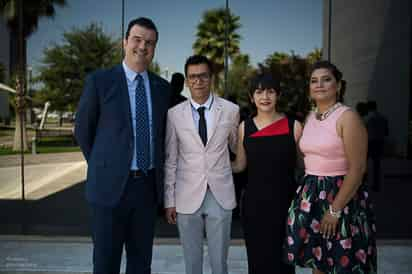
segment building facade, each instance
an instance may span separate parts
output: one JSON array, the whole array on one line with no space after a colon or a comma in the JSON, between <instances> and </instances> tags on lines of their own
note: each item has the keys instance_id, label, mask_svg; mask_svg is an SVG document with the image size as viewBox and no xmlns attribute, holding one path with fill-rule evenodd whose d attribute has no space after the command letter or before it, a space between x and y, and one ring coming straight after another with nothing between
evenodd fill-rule
<instances>
[{"instance_id":1,"label":"building facade","mask_svg":"<svg viewBox=\"0 0 412 274\"><path fill-rule=\"evenodd\" d=\"M412 35L411 20L412 1L408 0L324 0L323 47L323 56L338 66L342 71L347 84L345 102L353 107L360 101L373 100L377 102L379 112L385 115L389 122L389 133L386 152L395 155L404 157L411 154L410 147L411 99L411 86L412 48L411 39Z\"/></svg>"}]
</instances>

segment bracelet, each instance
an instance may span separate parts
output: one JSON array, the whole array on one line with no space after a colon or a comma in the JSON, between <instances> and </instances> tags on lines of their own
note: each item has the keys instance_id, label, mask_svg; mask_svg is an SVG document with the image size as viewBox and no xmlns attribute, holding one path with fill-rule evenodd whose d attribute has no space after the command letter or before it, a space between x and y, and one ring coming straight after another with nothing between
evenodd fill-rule
<instances>
[{"instance_id":1,"label":"bracelet","mask_svg":"<svg viewBox=\"0 0 412 274\"><path fill-rule=\"evenodd\" d=\"M339 219L341 216L341 212L342 212L341 210L337 211L334 211L331 204L330 206L329 204L329 213L331 216Z\"/></svg>"}]
</instances>

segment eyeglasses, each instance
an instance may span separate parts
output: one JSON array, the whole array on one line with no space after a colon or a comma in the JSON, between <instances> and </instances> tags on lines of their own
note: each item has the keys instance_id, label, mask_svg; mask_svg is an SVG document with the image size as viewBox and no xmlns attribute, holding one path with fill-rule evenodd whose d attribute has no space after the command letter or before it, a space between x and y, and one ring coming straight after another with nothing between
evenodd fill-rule
<instances>
[{"instance_id":1,"label":"eyeglasses","mask_svg":"<svg viewBox=\"0 0 412 274\"><path fill-rule=\"evenodd\" d=\"M202 73L198 74L189 74L187 77L190 82L195 82L197 80L202 81L204 82L209 80L210 78L210 77L209 73Z\"/></svg>"}]
</instances>

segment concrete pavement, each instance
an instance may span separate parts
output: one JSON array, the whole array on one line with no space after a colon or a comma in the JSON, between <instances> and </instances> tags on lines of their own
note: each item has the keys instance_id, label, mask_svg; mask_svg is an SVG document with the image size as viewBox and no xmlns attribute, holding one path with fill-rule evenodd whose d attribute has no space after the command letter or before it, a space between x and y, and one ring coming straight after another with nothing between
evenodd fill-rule
<instances>
[{"instance_id":1,"label":"concrete pavement","mask_svg":"<svg viewBox=\"0 0 412 274\"><path fill-rule=\"evenodd\" d=\"M92 247L90 239L86 237L57 237L9 236L0 236L0 273L7 274L28 273L32 274L77 273L91 273L92 269L91 255L92 253ZM383 274L408 274L412 273L412 241L378 241L378 273ZM184 274L184 267L182 249L177 240L173 239L157 239L154 248L152 267L152 274ZM228 261L230 274L247 274L247 259L243 241L234 240L230 248ZM207 249L205 246L204 274L211 274L208 262L208 256ZM298 268L297 274L308 274L312 272L308 269L304 269ZM123 259L122 272L124 272L124 257Z\"/></svg>"}]
</instances>

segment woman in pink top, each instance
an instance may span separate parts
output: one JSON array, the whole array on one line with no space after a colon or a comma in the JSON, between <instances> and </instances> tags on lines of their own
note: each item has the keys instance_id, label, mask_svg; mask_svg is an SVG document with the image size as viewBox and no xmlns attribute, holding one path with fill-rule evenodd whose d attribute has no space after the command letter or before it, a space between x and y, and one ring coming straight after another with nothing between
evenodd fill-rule
<instances>
[{"instance_id":1,"label":"woman in pink top","mask_svg":"<svg viewBox=\"0 0 412 274\"><path fill-rule=\"evenodd\" d=\"M285 244L285 261L298 266L313 268L313 274L332 273L376 273L377 257L375 238L375 230L374 217L366 188L362 181L366 166L367 148L367 133L359 116L348 107L342 104L345 87L345 83L342 79L342 73L332 64L326 61L321 61L313 65L310 81L310 97L316 105L316 111L309 114L306 120L299 146L304 156L305 174L289 209L287 224L287 232Z\"/></svg>"}]
</instances>

